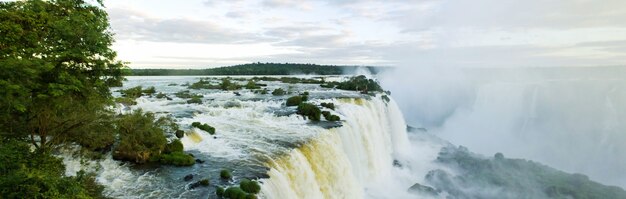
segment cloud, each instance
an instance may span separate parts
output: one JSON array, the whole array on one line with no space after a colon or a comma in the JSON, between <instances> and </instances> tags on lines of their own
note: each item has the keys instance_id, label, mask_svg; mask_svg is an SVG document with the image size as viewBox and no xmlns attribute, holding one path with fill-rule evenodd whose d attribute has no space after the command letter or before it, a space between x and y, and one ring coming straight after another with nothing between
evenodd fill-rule
<instances>
[{"instance_id":1,"label":"cloud","mask_svg":"<svg viewBox=\"0 0 626 199\"><path fill-rule=\"evenodd\" d=\"M111 26L116 34L116 38L121 40L128 39L148 41L163 42L198 43L220 44L233 43L240 43L263 42L264 38L248 33L233 29L226 28L215 22L206 20L202 21L193 19L179 18L171 18L163 19L147 15L139 11L135 10L120 8L111 8L107 10L111 19Z\"/></svg>"}]
</instances>

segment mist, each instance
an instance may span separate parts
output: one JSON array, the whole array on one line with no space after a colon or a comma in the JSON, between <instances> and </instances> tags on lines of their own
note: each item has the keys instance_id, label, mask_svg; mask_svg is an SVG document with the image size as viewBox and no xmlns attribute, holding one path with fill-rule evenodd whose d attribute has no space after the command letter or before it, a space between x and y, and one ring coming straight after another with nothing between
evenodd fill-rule
<instances>
[{"instance_id":1,"label":"mist","mask_svg":"<svg viewBox=\"0 0 626 199\"><path fill-rule=\"evenodd\" d=\"M426 128L432 134L458 145L466 146L472 151L488 156L500 151L509 157L534 160L567 172L580 173L605 184L626 187L626 144L626 107L626 71L620 67L550 68L466 69L456 68L425 68L401 68L379 75L379 79L384 88L389 89L401 108L409 125Z\"/></svg>"}]
</instances>

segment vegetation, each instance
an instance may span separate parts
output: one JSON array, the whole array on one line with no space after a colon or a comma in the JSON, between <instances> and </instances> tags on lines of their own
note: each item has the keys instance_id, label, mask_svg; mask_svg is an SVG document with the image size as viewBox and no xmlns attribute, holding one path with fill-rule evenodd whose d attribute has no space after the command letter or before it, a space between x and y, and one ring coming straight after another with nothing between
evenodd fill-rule
<instances>
[{"instance_id":1,"label":"vegetation","mask_svg":"<svg viewBox=\"0 0 626 199\"><path fill-rule=\"evenodd\" d=\"M155 97L158 99L167 98L167 95L161 92L159 92Z\"/></svg>"},{"instance_id":2,"label":"vegetation","mask_svg":"<svg viewBox=\"0 0 626 199\"><path fill-rule=\"evenodd\" d=\"M320 121L321 111L318 107L312 104L306 103L301 103L297 108L297 114L299 114L313 121Z\"/></svg>"},{"instance_id":3,"label":"vegetation","mask_svg":"<svg viewBox=\"0 0 626 199\"><path fill-rule=\"evenodd\" d=\"M161 164L166 164L178 166L190 166L194 164L195 164L195 159L192 155L186 154L182 152L173 152L166 154L162 154L154 158L158 159Z\"/></svg>"},{"instance_id":4,"label":"vegetation","mask_svg":"<svg viewBox=\"0 0 626 199\"><path fill-rule=\"evenodd\" d=\"M247 179L243 179L240 183L240 188L244 191L248 193L257 194L259 193L261 188L258 182L256 181L252 181Z\"/></svg>"},{"instance_id":5,"label":"vegetation","mask_svg":"<svg viewBox=\"0 0 626 199\"><path fill-rule=\"evenodd\" d=\"M130 114L120 116L116 123L117 130L120 137L119 143L115 148L113 152L113 158L119 160L125 160L137 163L145 163L150 159L160 155L160 153L164 150L167 143L162 125L164 124L155 122L156 119L153 113L143 113L140 109Z\"/></svg>"},{"instance_id":6,"label":"vegetation","mask_svg":"<svg viewBox=\"0 0 626 199\"><path fill-rule=\"evenodd\" d=\"M235 83L232 83L230 80L230 78L224 78L223 77L222 82L220 85L220 89L225 90L237 90L241 89L242 86Z\"/></svg>"},{"instance_id":7,"label":"vegetation","mask_svg":"<svg viewBox=\"0 0 626 199\"><path fill-rule=\"evenodd\" d=\"M216 195L221 198L224 194L225 191L223 187L219 186L216 188Z\"/></svg>"},{"instance_id":8,"label":"vegetation","mask_svg":"<svg viewBox=\"0 0 626 199\"><path fill-rule=\"evenodd\" d=\"M626 198L626 191L619 187L607 186L591 181L588 177L581 174L569 174L534 162L521 159L508 159L501 153L497 153L494 158L486 159L471 153L464 147L455 148L449 147L442 149L436 161L459 169L459 174L455 176L442 170L436 170L430 171L426 178L435 188L449 193L452 198L517 198L522 196L529 198ZM486 189L494 191L467 191L470 190L486 190Z\"/></svg>"},{"instance_id":9,"label":"vegetation","mask_svg":"<svg viewBox=\"0 0 626 199\"><path fill-rule=\"evenodd\" d=\"M187 87L190 89L219 89L221 88L220 85L212 85L209 81L202 79L199 80L199 81L192 84Z\"/></svg>"},{"instance_id":10,"label":"vegetation","mask_svg":"<svg viewBox=\"0 0 626 199\"><path fill-rule=\"evenodd\" d=\"M202 100L201 97L197 96L193 96L191 99L187 100L187 103L190 104L202 104Z\"/></svg>"},{"instance_id":11,"label":"vegetation","mask_svg":"<svg viewBox=\"0 0 626 199\"><path fill-rule=\"evenodd\" d=\"M382 88L376 81L372 79L368 79L368 78L362 75L358 76L353 77L346 81L338 83L336 88L344 90L350 90L367 92L370 91L376 91L383 92Z\"/></svg>"},{"instance_id":12,"label":"vegetation","mask_svg":"<svg viewBox=\"0 0 626 199\"><path fill-rule=\"evenodd\" d=\"M207 179L203 179L199 181L200 185L205 186L209 186L210 184L209 180Z\"/></svg>"},{"instance_id":13,"label":"vegetation","mask_svg":"<svg viewBox=\"0 0 626 199\"><path fill-rule=\"evenodd\" d=\"M324 65L308 64L286 63L258 63L252 63L225 67L205 69L132 69L130 75L143 76L187 75L269 75L282 75L305 74L328 75L339 75L352 73L357 70L360 66L342 66ZM364 67L374 74L386 69L383 67Z\"/></svg>"},{"instance_id":14,"label":"vegetation","mask_svg":"<svg viewBox=\"0 0 626 199\"><path fill-rule=\"evenodd\" d=\"M328 111L322 111L322 114L327 121L339 121L340 119L340 117L336 115L332 114Z\"/></svg>"},{"instance_id":15,"label":"vegetation","mask_svg":"<svg viewBox=\"0 0 626 199\"><path fill-rule=\"evenodd\" d=\"M245 86L246 89L260 89L261 87L261 86L256 84L254 81L250 80L249 80Z\"/></svg>"},{"instance_id":16,"label":"vegetation","mask_svg":"<svg viewBox=\"0 0 626 199\"><path fill-rule=\"evenodd\" d=\"M180 91L174 94L176 95L174 96L185 99L194 98L200 98L204 97L202 95L190 93L190 91L188 90L183 90L185 91Z\"/></svg>"},{"instance_id":17,"label":"vegetation","mask_svg":"<svg viewBox=\"0 0 626 199\"><path fill-rule=\"evenodd\" d=\"M182 142L178 139L173 140L173 141L166 145L165 150L164 152L166 153L179 152L183 152L184 148Z\"/></svg>"},{"instance_id":18,"label":"vegetation","mask_svg":"<svg viewBox=\"0 0 626 199\"><path fill-rule=\"evenodd\" d=\"M300 95L296 96L289 97L286 101L286 106L297 106L302 103L302 102L306 100L302 98L304 98L304 97Z\"/></svg>"},{"instance_id":19,"label":"vegetation","mask_svg":"<svg viewBox=\"0 0 626 199\"><path fill-rule=\"evenodd\" d=\"M278 81L283 83L294 84L320 84L325 82L323 79L321 80L307 78L287 77L279 77L281 78L275 77L267 77L263 76L265 77L253 77L252 80L257 81Z\"/></svg>"},{"instance_id":20,"label":"vegetation","mask_svg":"<svg viewBox=\"0 0 626 199\"><path fill-rule=\"evenodd\" d=\"M198 122L193 122L191 126L202 130L205 131L210 134L213 135L215 134L215 128L207 124Z\"/></svg>"},{"instance_id":21,"label":"vegetation","mask_svg":"<svg viewBox=\"0 0 626 199\"><path fill-rule=\"evenodd\" d=\"M110 47L113 41L106 13L100 1L67 0L45 1L27 0L29 1L0 1L0 75L0 149L0 195L4 198L101 198L102 187L96 184L92 175L80 171L76 177L64 176L64 167L61 160L51 155L52 151L67 142L77 142L89 149L102 149L111 144L114 137L109 134L114 132L111 112L105 108L113 103L113 98L110 93L110 87L121 86L125 66L122 62L116 61L116 54Z\"/></svg>"},{"instance_id":22,"label":"vegetation","mask_svg":"<svg viewBox=\"0 0 626 199\"><path fill-rule=\"evenodd\" d=\"M282 88L279 88L275 89L272 93L272 95L277 96L281 96L286 94L286 90L285 92Z\"/></svg>"},{"instance_id":23,"label":"vegetation","mask_svg":"<svg viewBox=\"0 0 626 199\"><path fill-rule=\"evenodd\" d=\"M388 95L383 95L382 94L381 99L387 103L390 101L390 97L389 99Z\"/></svg>"},{"instance_id":24,"label":"vegetation","mask_svg":"<svg viewBox=\"0 0 626 199\"><path fill-rule=\"evenodd\" d=\"M224 192L223 197L231 199L244 199L246 198L248 194L240 188L238 187L228 187Z\"/></svg>"},{"instance_id":25,"label":"vegetation","mask_svg":"<svg viewBox=\"0 0 626 199\"><path fill-rule=\"evenodd\" d=\"M332 110L335 110L335 106L334 103L327 103L323 102L319 105L321 106Z\"/></svg>"},{"instance_id":26,"label":"vegetation","mask_svg":"<svg viewBox=\"0 0 626 199\"><path fill-rule=\"evenodd\" d=\"M230 171L225 169L224 169L220 171L220 176L222 179L229 180L232 178L232 175Z\"/></svg>"}]
</instances>

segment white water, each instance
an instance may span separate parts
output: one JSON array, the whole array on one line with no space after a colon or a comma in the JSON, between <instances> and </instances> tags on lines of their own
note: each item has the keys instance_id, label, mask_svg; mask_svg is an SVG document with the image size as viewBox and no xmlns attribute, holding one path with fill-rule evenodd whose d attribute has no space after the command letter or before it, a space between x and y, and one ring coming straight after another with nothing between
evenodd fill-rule
<instances>
[{"instance_id":1,"label":"white water","mask_svg":"<svg viewBox=\"0 0 626 199\"><path fill-rule=\"evenodd\" d=\"M593 180L612 185L626 187L626 112L626 69L617 67L603 68L584 68L491 69L443 70L411 69L407 68L382 76L383 87L391 89L411 125L428 128L429 132L455 144L467 146L470 150L490 156L497 152L502 152L508 157L531 159L568 172L575 172L587 175Z\"/></svg>"},{"instance_id":2,"label":"white water","mask_svg":"<svg viewBox=\"0 0 626 199\"><path fill-rule=\"evenodd\" d=\"M405 124L402 114L393 100L387 104L377 97L370 100L356 99L340 100L337 111L342 115L344 127L327 130L323 132L303 146L292 150L288 155L272 160L268 165L271 169L269 173L270 178L263 181L262 192L261 196L268 198L415 198L416 196L407 194L407 189L416 182L420 182L427 171L435 166L429 163L435 158L440 146L424 140L415 140L423 145L410 147ZM393 159L399 160L408 166L401 168L393 167ZM418 161L425 161L420 164L414 164ZM417 153L412 155L408 152Z\"/></svg>"}]
</instances>

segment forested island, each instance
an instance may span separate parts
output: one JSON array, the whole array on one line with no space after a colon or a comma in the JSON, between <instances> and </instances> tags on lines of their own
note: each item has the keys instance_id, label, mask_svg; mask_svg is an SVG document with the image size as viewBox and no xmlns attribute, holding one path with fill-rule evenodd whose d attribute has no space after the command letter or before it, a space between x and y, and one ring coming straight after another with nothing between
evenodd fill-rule
<instances>
[{"instance_id":1,"label":"forested island","mask_svg":"<svg viewBox=\"0 0 626 199\"><path fill-rule=\"evenodd\" d=\"M373 74L377 74L385 70L390 70L386 67L362 66L349 66L327 65L292 63L263 63L258 62L252 63L214 68L200 69L131 69L127 74L131 76L196 76L219 75L331 75L354 74L361 69Z\"/></svg>"}]
</instances>

